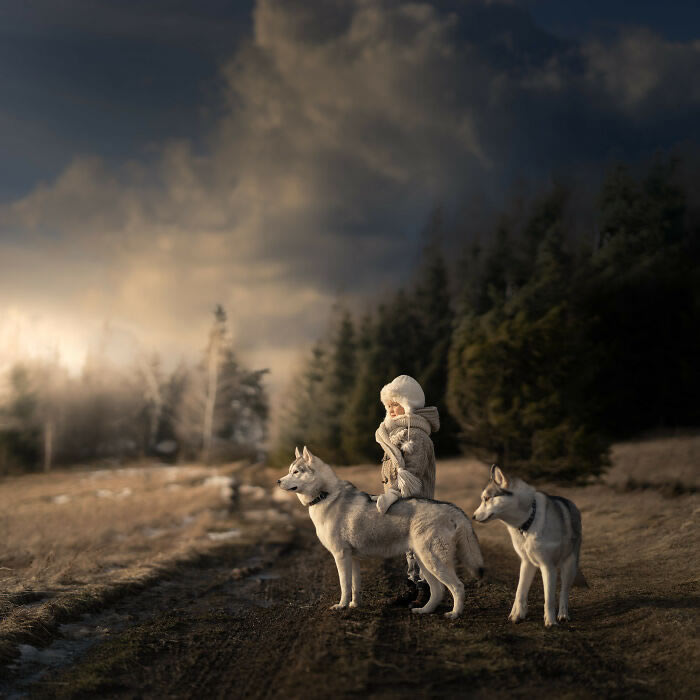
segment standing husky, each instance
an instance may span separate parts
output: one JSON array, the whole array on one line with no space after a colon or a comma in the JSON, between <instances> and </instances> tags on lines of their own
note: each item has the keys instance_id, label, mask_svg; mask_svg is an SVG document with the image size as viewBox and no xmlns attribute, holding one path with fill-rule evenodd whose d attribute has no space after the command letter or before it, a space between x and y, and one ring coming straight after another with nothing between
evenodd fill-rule
<instances>
[{"instance_id":1,"label":"standing husky","mask_svg":"<svg viewBox=\"0 0 700 700\"><path fill-rule=\"evenodd\" d=\"M335 610L358 606L360 601L360 568L353 555L388 558L404 554L408 550L413 551L430 587L430 598L424 607L413 608L413 613L432 613L441 602L446 585L453 597L453 610L444 615L452 620L461 614L464 602L464 587L454 570L456 557L479 578L483 575L483 561L479 545L468 518L460 509L452 504L414 497L399 500L383 515L376 510L376 498L360 491L349 482L338 479L331 467L305 449L301 455L297 447L288 475L278 480L278 484L283 490L296 491L301 503L308 507L318 538L334 557L340 579L341 601L330 608Z\"/></svg>"},{"instance_id":2,"label":"standing husky","mask_svg":"<svg viewBox=\"0 0 700 700\"><path fill-rule=\"evenodd\" d=\"M515 599L509 618L515 624L526 617L528 593L537 568L540 568L544 586L544 620L547 627L556 625L558 621L569 620L568 603L569 589L576 578L576 583L587 587L585 580L578 570L582 533L580 512L570 500L537 491L520 479L508 479L497 466L493 465L491 469L491 480L482 493L482 503L472 516L479 522L486 522L494 518L502 520L506 524L514 547L521 560L520 576ZM558 614L555 621L555 597L558 570L562 571Z\"/></svg>"}]
</instances>

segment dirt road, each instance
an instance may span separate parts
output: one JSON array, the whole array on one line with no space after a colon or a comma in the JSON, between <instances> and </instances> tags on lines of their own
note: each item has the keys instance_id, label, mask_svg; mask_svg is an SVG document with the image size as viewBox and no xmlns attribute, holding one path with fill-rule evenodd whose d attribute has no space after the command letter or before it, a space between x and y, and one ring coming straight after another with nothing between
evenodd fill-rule
<instances>
[{"instance_id":1,"label":"dirt road","mask_svg":"<svg viewBox=\"0 0 700 700\"><path fill-rule=\"evenodd\" d=\"M364 568L366 607L340 614L328 610L338 591L334 564L307 527L302 530L292 548L240 553L233 549L215 567L184 572L177 579L126 600L104 615L128 621L124 628L91 650L75 664L30 687L35 697L195 697L240 698L370 696L401 697L483 697L530 696L544 692L550 697L691 697L696 689L694 672L681 658L673 668L664 668L652 656L629 658L645 628L639 621L653 605L674 614L697 606L697 598L656 598L599 602L592 593L580 594L575 606L575 622L554 631L545 630L541 622L541 586L533 592L531 620L515 627L504 620L512 600L512 576L494 570L486 584L469 584L464 617L452 623L437 615L416 618L405 609L388 606L385 600L399 582L401 566L369 561ZM267 555L270 566L237 581L230 577L232 565L250 562ZM498 559L502 552L485 551L487 559Z\"/></svg>"},{"instance_id":2,"label":"dirt road","mask_svg":"<svg viewBox=\"0 0 700 700\"><path fill-rule=\"evenodd\" d=\"M466 606L462 618L450 623L440 615L418 616L387 603L402 578L402 561L363 562L364 606L354 611L332 612L327 608L338 600L338 580L332 557L320 546L300 504L292 540L226 548L213 560L193 566L82 621L93 643L36 681L16 679L14 693L36 697L213 698L446 697L697 697L698 573L688 555L697 549L686 540L696 532L676 516L698 512L697 495L668 500L648 492L622 497L589 488L576 491L591 536L584 547L583 566L592 588L573 591L571 623L547 631L542 624L542 584L537 580L530 595L530 618L516 627L506 621L517 579L517 560L500 526L478 528L488 569L485 583L467 582ZM644 531L637 522L652 522Z\"/></svg>"}]
</instances>

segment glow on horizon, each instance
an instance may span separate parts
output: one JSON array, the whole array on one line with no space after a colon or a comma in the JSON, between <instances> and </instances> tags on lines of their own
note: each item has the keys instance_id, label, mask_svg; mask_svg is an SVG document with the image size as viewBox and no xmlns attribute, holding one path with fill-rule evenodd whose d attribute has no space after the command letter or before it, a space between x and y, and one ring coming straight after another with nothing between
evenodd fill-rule
<instances>
[{"instance_id":1,"label":"glow on horizon","mask_svg":"<svg viewBox=\"0 0 700 700\"><path fill-rule=\"evenodd\" d=\"M84 367L89 348L93 345L93 329L82 323L26 311L16 307L9 307L0 314L0 369L6 369L19 362L30 360L53 360L73 375L78 375Z\"/></svg>"}]
</instances>

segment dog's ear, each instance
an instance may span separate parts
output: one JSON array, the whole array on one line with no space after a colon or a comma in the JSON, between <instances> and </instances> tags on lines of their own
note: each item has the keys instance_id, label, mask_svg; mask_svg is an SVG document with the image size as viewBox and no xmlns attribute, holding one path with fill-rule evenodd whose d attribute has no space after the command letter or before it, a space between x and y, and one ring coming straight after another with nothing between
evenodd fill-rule
<instances>
[{"instance_id":1,"label":"dog's ear","mask_svg":"<svg viewBox=\"0 0 700 700\"><path fill-rule=\"evenodd\" d=\"M503 488L507 488L509 485L509 481L505 475L498 466L494 464L491 469L491 478L499 487Z\"/></svg>"},{"instance_id":2,"label":"dog's ear","mask_svg":"<svg viewBox=\"0 0 700 700\"><path fill-rule=\"evenodd\" d=\"M298 447L299 446L295 447L295 458L298 459L301 457L301 454Z\"/></svg>"},{"instance_id":3,"label":"dog's ear","mask_svg":"<svg viewBox=\"0 0 700 700\"><path fill-rule=\"evenodd\" d=\"M311 463L313 456L307 448L308 447L304 446L302 455L304 460L308 463Z\"/></svg>"}]
</instances>

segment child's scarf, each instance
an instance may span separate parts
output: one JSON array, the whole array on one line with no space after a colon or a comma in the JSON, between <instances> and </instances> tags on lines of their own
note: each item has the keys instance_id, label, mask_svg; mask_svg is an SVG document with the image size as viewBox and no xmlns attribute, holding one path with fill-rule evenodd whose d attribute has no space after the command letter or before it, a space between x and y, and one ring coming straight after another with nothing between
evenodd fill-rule
<instances>
[{"instance_id":1,"label":"child's scarf","mask_svg":"<svg viewBox=\"0 0 700 700\"><path fill-rule=\"evenodd\" d=\"M431 431L431 424L427 419L420 415L414 413L402 415L392 419L388 414L375 433L375 439L389 457L397 472L397 481L402 498L421 494L422 485L420 479L406 469L403 455L399 446L392 441L392 434L399 430L412 427L420 429L430 435ZM406 441L404 448L410 446L410 442ZM437 413L437 410L431 407Z\"/></svg>"}]
</instances>

